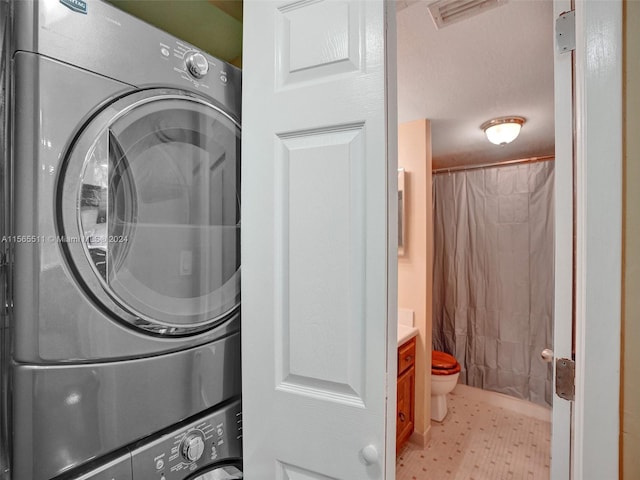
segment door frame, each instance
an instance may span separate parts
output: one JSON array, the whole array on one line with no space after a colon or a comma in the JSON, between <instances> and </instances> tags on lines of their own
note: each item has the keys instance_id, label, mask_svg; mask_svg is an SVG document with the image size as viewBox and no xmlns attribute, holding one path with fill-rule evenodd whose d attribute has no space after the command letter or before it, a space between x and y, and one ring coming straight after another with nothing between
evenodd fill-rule
<instances>
[{"instance_id":1,"label":"door frame","mask_svg":"<svg viewBox=\"0 0 640 480\"><path fill-rule=\"evenodd\" d=\"M622 206L622 33L623 29L622 0L601 1L593 0L578 0L576 4L576 50L575 73L576 199L575 348L576 352L575 401L573 408L573 436L572 477L578 479L618 478L619 464L619 436L621 312Z\"/></svg>"}]
</instances>

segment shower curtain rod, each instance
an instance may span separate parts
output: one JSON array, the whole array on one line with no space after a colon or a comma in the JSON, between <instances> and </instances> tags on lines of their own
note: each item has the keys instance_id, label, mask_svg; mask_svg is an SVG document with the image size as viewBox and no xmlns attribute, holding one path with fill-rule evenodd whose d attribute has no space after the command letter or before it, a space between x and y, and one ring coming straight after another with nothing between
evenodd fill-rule
<instances>
[{"instance_id":1,"label":"shower curtain rod","mask_svg":"<svg viewBox=\"0 0 640 480\"><path fill-rule=\"evenodd\" d=\"M548 155L546 156L532 157L513 160L500 162L487 163L474 165L458 166L445 168L441 168L432 170L432 174L452 173L453 172L471 170L504 166L523 163L532 163L552 160L556 157L553 155Z\"/></svg>"}]
</instances>

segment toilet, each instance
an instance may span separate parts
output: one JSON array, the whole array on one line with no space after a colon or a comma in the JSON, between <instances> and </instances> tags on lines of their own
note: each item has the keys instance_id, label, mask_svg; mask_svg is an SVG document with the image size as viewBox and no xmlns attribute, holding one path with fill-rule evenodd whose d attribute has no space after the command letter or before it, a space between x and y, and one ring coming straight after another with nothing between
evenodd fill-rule
<instances>
[{"instance_id":1,"label":"toilet","mask_svg":"<svg viewBox=\"0 0 640 480\"><path fill-rule=\"evenodd\" d=\"M431 391L431 419L440 422L444 419L447 413L447 402L446 395L453 390L457 383L461 366L453 356L444 352L438 351L432 351Z\"/></svg>"}]
</instances>

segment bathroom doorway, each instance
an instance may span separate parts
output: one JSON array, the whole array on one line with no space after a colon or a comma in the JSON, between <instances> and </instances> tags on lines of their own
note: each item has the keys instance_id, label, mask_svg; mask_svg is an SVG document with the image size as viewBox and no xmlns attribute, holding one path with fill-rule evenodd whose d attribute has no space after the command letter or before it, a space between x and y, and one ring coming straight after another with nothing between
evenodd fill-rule
<instances>
[{"instance_id":1,"label":"bathroom doorway","mask_svg":"<svg viewBox=\"0 0 640 480\"><path fill-rule=\"evenodd\" d=\"M545 348L553 349L553 222L554 98L553 1L494 2L496 7L472 11L447 23L445 2L399 1L398 15L399 167L405 170L407 229L404 255L399 258L399 309L412 311L423 353L416 352L416 360L427 364L420 373L416 365L416 410L414 440L398 452L397 480L416 478L550 478L550 458L552 371L539 355ZM430 421L429 372L431 347L453 355L461 366L459 385L448 396L448 413L442 422ZM480 126L487 120L512 115L524 119L520 138L503 146L491 145ZM407 148L403 143L403 127L424 149L428 165L420 165L419 147L408 154L418 155L418 164L407 159ZM449 218L451 228L433 237L433 218ZM406 292L416 287L416 273L426 281L424 298ZM441 261L435 277L431 264L424 270L416 269L416 262L433 262L434 255ZM412 245L417 230L423 230L427 246ZM509 254L496 257L488 247L499 247ZM530 216L532 197L542 209ZM472 198L479 210L463 212ZM425 201L424 215L416 215L421 197ZM502 313L488 308L502 303ZM441 181L431 176L433 170L439 171ZM542 234L538 237L529 236L530 229ZM544 194L530 187L543 186ZM490 190L481 195L478 187Z\"/></svg>"}]
</instances>

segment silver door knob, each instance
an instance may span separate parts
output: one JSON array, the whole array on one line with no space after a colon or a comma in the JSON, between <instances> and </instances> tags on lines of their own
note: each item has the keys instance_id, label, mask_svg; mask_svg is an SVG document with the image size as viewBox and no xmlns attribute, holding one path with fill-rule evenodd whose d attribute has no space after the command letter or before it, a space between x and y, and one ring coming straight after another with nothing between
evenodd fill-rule
<instances>
[{"instance_id":1,"label":"silver door knob","mask_svg":"<svg viewBox=\"0 0 640 480\"><path fill-rule=\"evenodd\" d=\"M370 465L377 464L379 460L379 456L376 447L372 445L368 445L362 449L362 454L366 464Z\"/></svg>"},{"instance_id":2,"label":"silver door knob","mask_svg":"<svg viewBox=\"0 0 640 480\"><path fill-rule=\"evenodd\" d=\"M544 362L548 363L552 362L554 357L554 353L553 350L549 349L543 349L541 353L541 357Z\"/></svg>"}]
</instances>

